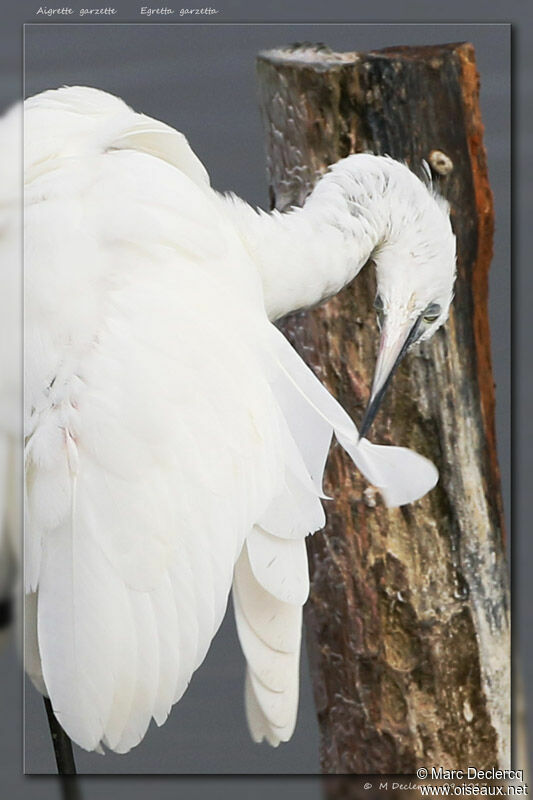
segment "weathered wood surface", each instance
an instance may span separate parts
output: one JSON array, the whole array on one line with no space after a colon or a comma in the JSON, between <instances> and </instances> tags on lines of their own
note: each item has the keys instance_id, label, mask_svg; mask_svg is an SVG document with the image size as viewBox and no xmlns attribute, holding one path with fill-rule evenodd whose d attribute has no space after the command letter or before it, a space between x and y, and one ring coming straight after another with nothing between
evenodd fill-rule
<instances>
[{"instance_id":1,"label":"weathered wood surface","mask_svg":"<svg viewBox=\"0 0 533 800\"><path fill-rule=\"evenodd\" d=\"M373 441L411 447L433 460L440 470L440 483L427 497L407 507L388 511L337 445L329 458L326 489L336 500L327 506L328 526L308 541L312 586L306 622L321 740L322 769L326 773L411 773L419 766L442 765L449 768L509 766L510 653L508 584L499 475L494 430L494 398L487 303L488 274L492 251L493 213L478 100L479 83L471 44L431 47L399 47L376 52L335 54L326 48L296 47L259 54L258 63L261 108L266 129L268 172L272 204L280 209L302 203L325 166L353 152L368 151L404 160L417 172L424 158L431 164L436 185L451 205L458 248L458 276L452 313L446 327L404 359L370 435ZM294 315L282 325L287 336L356 421L360 421L369 395L379 337L373 307L376 280L370 265L337 297L312 312Z\"/></svg>"}]
</instances>

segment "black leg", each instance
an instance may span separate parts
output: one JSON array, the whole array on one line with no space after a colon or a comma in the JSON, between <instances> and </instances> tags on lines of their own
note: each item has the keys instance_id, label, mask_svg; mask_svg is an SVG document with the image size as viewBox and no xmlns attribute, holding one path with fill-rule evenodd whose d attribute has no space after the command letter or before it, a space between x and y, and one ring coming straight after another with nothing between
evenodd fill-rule
<instances>
[{"instance_id":1,"label":"black leg","mask_svg":"<svg viewBox=\"0 0 533 800\"><path fill-rule=\"evenodd\" d=\"M77 779L76 778L76 768L73 753L71 740L62 728L55 716L49 699L44 697L44 702L53 743L54 750L58 773L60 777L63 800L80 800L81 796Z\"/></svg>"},{"instance_id":2,"label":"black leg","mask_svg":"<svg viewBox=\"0 0 533 800\"><path fill-rule=\"evenodd\" d=\"M62 775L58 777L60 782L62 800L82 800L81 790L78 777L74 775Z\"/></svg>"}]
</instances>

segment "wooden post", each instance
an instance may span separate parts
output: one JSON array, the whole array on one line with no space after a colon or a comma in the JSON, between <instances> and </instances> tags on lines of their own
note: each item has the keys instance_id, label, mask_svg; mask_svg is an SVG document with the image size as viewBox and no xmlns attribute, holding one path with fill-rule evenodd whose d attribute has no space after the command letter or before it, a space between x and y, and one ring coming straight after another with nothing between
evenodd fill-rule
<instances>
[{"instance_id":1,"label":"wooden post","mask_svg":"<svg viewBox=\"0 0 533 800\"><path fill-rule=\"evenodd\" d=\"M308 539L312 585L306 623L321 741L322 770L326 773L412 773L420 766L440 765L446 768L509 766L510 685L509 602L500 485L494 431L494 398L487 305L488 273L492 251L493 209L483 145L474 50L468 43L430 47L397 47L375 52L335 54L326 48L306 45L261 53L258 59L260 99L266 131L271 204L282 210L303 200L327 165L353 152L368 151L404 160L418 173L424 159L430 164L438 190L450 201L458 248L458 276L452 313L448 325L404 360L372 432L371 440L411 447L429 457L440 469L440 483L426 498L406 507L388 511L338 446L329 458L326 489L336 500L327 507L327 529ZM379 337L372 306L375 293L374 269L368 266L344 292L313 312L294 315L283 324L285 334L358 423L369 396Z\"/></svg>"}]
</instances>

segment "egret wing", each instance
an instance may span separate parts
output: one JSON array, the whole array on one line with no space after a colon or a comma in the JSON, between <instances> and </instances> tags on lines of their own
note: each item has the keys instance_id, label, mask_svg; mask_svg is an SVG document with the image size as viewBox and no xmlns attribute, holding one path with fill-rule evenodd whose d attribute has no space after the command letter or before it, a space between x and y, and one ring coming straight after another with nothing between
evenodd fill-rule
<instances>
[{"instance_id":1,"label":"egret wing","mask_svg":"<svg viewBox=\"0 0 533 800\"><path fill-rule=\"evenodd\" d=\"M203 658L224 613L235 564L246 537L277 490L280 433L276 403L265 376L256 318L266 325L259 283L237 238L226 235L217 210L200 187L171 163L149 152L148 131L136 129L97 151L28 164L26 194L26 368L27 582L30 638L34 635L30 669L37 686L45 686L58 719L74 741L89 750L106 746L123 753L140 742L152 717L161 725ZM30 114L27 124L31 136L40 123ZM249 315L234 313L244 307L251 309Z\"/></svg>"}]
</instances>

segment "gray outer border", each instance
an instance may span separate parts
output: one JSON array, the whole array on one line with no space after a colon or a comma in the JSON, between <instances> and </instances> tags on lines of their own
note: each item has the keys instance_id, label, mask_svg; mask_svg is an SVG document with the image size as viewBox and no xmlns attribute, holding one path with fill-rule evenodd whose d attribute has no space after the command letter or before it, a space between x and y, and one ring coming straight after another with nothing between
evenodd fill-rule
<instances>
[{"instance_id":1,"label":"gray outer border","mask_svg":"<svg viewBox=\"0 0 533 800\"><path fill-rule=\"evenodd\" d=\"M516 202L516 216L513 228L515 263L513 282L513 336L515 365L513 381L513 419L519 433L513 453L514 475L513 506L515 526L513 557L514 586L515 621L514 627L528 632L531 615L527 580L533 545L529 539L526 513L532 463L531 448L531 419L528 413L527 398L531 397L531 374L524 368L531 363L532 340L527 327L527 301L531 295L532 273L527 270L525 258L531 253L531 193L529 188L532 175L531 148L531 72L533 64L533 40L532 11L519 0L506 3L503 17L501 4L490 0L482 4L454 2L429 7L427 2L413 2L402 6L402 18L398 20L398 4L384 1L372 3L372 15L362 9L357 9L360 22L423 22L513 22L513 30L515 87L514 92L514 164L518 167L513 195ZM20 24L32 18L36 4L23 0L17 6L3 10L2 48L0 57L3 67L0 83L0 102L10 102L19 94L20 82ZM301 22L304 15L306 21L354 21L353 4L348 1L329 2L325 7L314 0L303 3L293 2L289 9L278 0L269 3L268 20ZM265 19L265 13L257 1L250 10L250 1L231 2L228 21ZM13 796L21 796L22 780L11 781L6 770L6 786ZM6 754L5 764L16 762L17 743L15 735L11 755ZM115 7L123 10L132 3L118 2ZM295 792L300 781L291 782L291 797ZM16 696L10 693L11 706L16 707ZM41 798L46 781L39 781ZM216 788L210 780L210 792ZM180 784L192 786L188 780ZM149 787L143 779L144 790ZM35 787L36 780L29 781Z\"/></svg>"}]
</instances>

